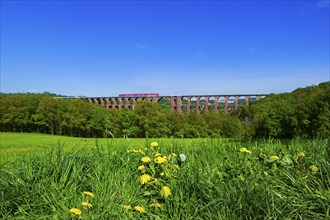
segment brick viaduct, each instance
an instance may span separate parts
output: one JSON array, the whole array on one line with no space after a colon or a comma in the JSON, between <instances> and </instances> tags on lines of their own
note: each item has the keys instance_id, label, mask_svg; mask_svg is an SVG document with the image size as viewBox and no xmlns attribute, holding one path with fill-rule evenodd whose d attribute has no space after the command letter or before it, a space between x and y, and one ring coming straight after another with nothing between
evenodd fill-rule
<instances>
[{"instance_id":1,"label":"brick viaduct","mask_svg":"<svg viewBox=\"0 0 330 220\"><path fill-rule=\"evenodd\" d=\"M162 101L169 102L169 104L171 111L177 111L179 114L183 111L187 113L191 112L193 110L199 112L202 110L205 112L211 111L215 111L217 114L220 110L227 114L231 108L237 109L241 105L248 106L250 100L258 101L269 94L247 94L243 95L194 95L172 96L153 96L149 97L143 96L139 97L133 96L135 97L77 97L83 100L87 100L92 103L104 106L107 108L113 108L124 109L122 108L134 109L138 100L145 100L153 102L158 103ZM69 96L68 99L72 99Z\"/></svg>"}]
</instances>

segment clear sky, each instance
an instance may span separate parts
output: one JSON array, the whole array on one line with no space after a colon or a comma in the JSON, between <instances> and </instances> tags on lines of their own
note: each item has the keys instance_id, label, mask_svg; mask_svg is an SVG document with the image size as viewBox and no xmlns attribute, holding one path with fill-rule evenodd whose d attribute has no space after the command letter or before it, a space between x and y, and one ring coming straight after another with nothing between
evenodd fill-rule
<instances>
[{"instance_id":1,"label":"clear sky","mask_svg":"<svg viewBox=\"0 0 330 220\"><path fill-rule=\"evenodd\" d=\"M170 1L40 1L1 1L1 92L50 92L64 95L83 96L115 96L121 93L136 93L157 92L163 95L274 93L285 92L330 80L329 65L329 0L286 1Z\"/></svg>"}]
</instances>

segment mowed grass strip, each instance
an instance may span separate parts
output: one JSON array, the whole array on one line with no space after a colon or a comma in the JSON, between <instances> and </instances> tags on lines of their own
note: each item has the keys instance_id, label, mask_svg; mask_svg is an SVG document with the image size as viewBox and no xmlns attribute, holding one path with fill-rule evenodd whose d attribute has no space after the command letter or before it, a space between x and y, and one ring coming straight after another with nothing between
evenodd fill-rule
<instances>
[{"instance_id":1,"label":"mowed grass strip","mask_svg":"<svg viewBox=\"0 0 330 220\"><path fill-rule=\"evenodd\" d=\"M73 146L58 145L43 152L37 152L27 157L17 157L15 161L2 164L0 171L0 219L7 219L171 219L330 219L330 168L328 140L294 140L285 144L278 140L256 141L245 142L216 139L178 140L172 139L157 140L159 145L155 150L163 155L184 154L187 159L177 164L180 168L175 174L160 180L162 184L170 187L171 195L157 202L161 203L161 208L150 207L150 194L158 195L158 192L146 192L140 182L141 171L137 170L141 163L141 158L146 154L151 155L145 150L153 140L113 140L113 142L101 142L106 140L92 141L90 146L80 147L72 142ZM75 215L69 211L73 208L81 209L81 214ZM134 210L135 205L143 207L144 213ZM82 202L89 202L93 207L87 208L82 206ZM82 193L88 191L96 195L92 198ZM150 164L155 162L152 155ZM129 154L127 150L135 150Z\"/></svg>"}]
</instances>

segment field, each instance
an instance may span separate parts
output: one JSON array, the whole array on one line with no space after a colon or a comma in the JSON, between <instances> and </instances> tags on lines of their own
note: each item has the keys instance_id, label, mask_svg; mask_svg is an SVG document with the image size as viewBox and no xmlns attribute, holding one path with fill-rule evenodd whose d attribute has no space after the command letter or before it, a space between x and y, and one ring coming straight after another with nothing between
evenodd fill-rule
<instances>
[{"instance_id":1,"label":"field","mask_svg":"<svg viewBox=\"0 0 330 220\"><path fill-rule=\"evenodd\" d=\"M0 219L7 219L330 219L330 153L328 140L321 139L315 140L297 139L284 142L277 140L253 140L249 141L214 139L157 139L153 140L139 139L84 139L35 134L1 133L0 150L1 159L0 180Z\"/></svg>"}]
</instances>

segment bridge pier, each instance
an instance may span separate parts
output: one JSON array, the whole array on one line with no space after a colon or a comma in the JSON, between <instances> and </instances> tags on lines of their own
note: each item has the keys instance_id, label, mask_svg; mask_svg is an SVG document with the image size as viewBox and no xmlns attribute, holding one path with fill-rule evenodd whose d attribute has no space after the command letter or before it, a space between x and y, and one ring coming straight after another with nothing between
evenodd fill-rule
<instances>
[{"instance_id":1,"label":"bridge pier","mask_svg":"<svg viewBox=\"0 0 330 220\"><path fill-rule=\"evenodd\" d=\"M200 113L200 97L196 97L195 110L197 113Z\"/></svg>"},{"instance_id":2,"label":"bridge pier","mask_svg":"<svg viewBox=\"0 0 330 220\"><path fill-rule=\"evenodd\" d=\"M228 114L228 102L229 96L224 96L225 101L224 108L224 113L227 114Z\"/></svg>"},{"instance_id":3,"label":"bridge pier","mask_svg":"<svg viewBox=\"0 0 330 220\"><path fill-rule=\"evenodd\" d=\"M238 108L239 100L239 96L234 96L235 100L234 108L237 109Z\"/></svg>"},{"instance_id":4,"label":"bridge pier","mask_svg":"<svg viewBox=\"0 0 330 220\"><path fill-rule=\"evenodd\" d=\"M205 96L204 110L205 112L209 112L209 97L207 96Z\"/></svg>"},{"instance_id":5,"label":"bridge pier","mask_svg":"<svg viewBox=\"0 0 330 220\"><path fill-rule=\"evenodd\" d=\"M182 101L181 96L176 96L176 109L178 113L182 113Z\"/></svg>"},{"instance_id":6,"label":"bridge pier","mask_svg":"<svg viewBox=\"0 0 330 220\"><path fill-rule=\"evenodd\" d=\"M249 104L249 100L250 96L245 96L245 105L247 108Z\"/></svg>"},{"instance_id":7,"label":"bridge pier","mask_svg":"<svg viewBox=\"0 0 330 220\"><path fill-rule=\"evenodd\" d=\"M214 96L215 100L214 106L214 110L217 114L218 112L218 104L219 96Z\"/></svg>"},{"instance_id":8,"label":"bridge pier","mask_svg":"<svg viewBox=\"0 0 330 220\"><path fill-rule=\"evenodd\" d=\"M112 108L116 108L117 106L117 100L115 98L111 98L112 102Z\"/></svg>"},{"instance_id":9,"label":"bridge pier","mask_svg":"<svg viewBox=\"0 0 330 220\"><path fill-rule=\"evenodd\" d=\"M170 99L170 107L172 112L176 111L175 110L175 105L174 96L171 96Z\"/></svg>"},{"instance_id":10,"label":"bridge pier","mask_svg":"<svg viewBox=\"0 0 330 220\"><path fill-rule=\"evenodd\" d=\"M187 97L186 110L187 114L189 114L191 109L191 97Z\"/></svg>"}]
</instances>

